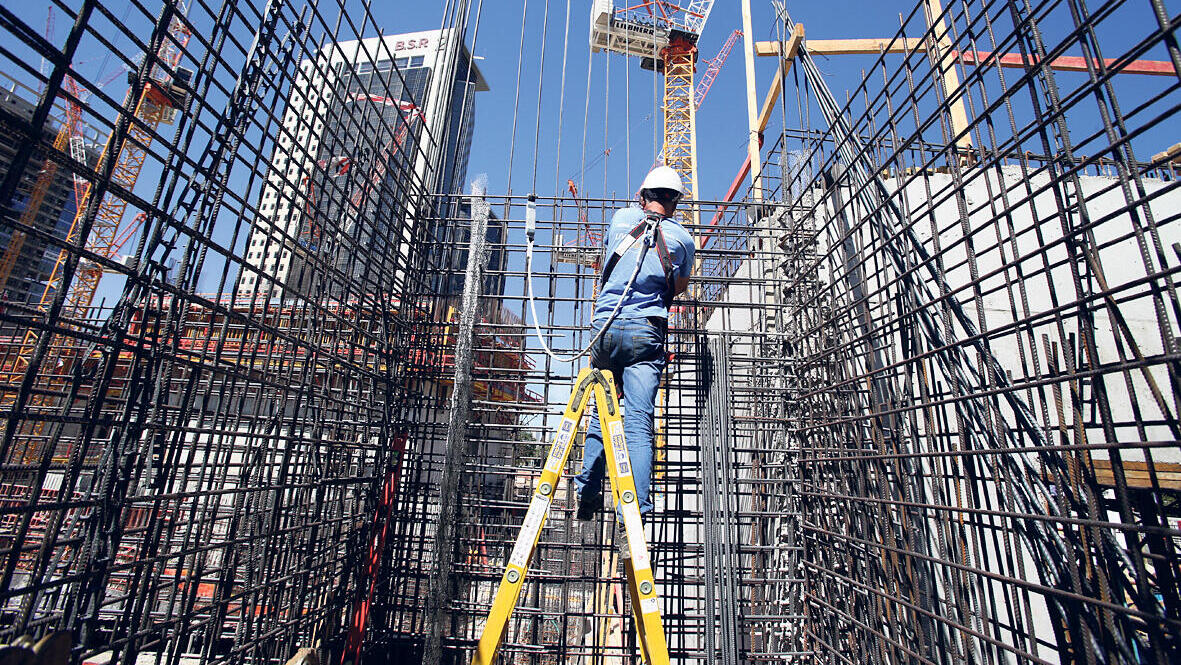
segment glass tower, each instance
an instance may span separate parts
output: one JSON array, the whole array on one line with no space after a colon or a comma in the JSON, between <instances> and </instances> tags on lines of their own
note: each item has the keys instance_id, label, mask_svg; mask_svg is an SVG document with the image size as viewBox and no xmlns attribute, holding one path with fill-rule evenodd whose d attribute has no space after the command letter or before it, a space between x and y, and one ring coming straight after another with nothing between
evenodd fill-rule
<instances>
[{"instance_id":1,"label":"glass tower","mask_svg":"<svg viewBox=\"0 0 1181 665\"><path fill-rule=\"evenodd\" d=\"M449 194L463 191L474 124L475 92L488 89L465 47L446 29L340 43L331 51L304 63L291 91L260 205L260 218L254 221L246 250L246 264L238 280L239 294L270 298L301 294L342 299L361 296L357 284L370 294L389 287L368 279L362 267L385 255L395 261L406 221L438 217L437 203L418 201L417 192ZM438 78L454 71L447 89L439 89Z\"/></svg>"}]
</instances>

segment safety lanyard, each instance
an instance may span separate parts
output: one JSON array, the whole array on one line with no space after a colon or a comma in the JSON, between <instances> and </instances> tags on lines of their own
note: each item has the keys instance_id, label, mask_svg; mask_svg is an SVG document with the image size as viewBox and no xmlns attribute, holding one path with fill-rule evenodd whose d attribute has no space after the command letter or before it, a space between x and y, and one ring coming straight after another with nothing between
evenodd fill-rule
<instances>
[{"instance_id":1,"label":"safety lanyard","mask_svg":"<svg viewBox=\"0 0 1181 665\"><path fill-rule=\"evenodd\" d=\"M653 237L653 242L665 276L666 288L664 299L666 306L671 302L673 293L674 279L674 266L661 228L660 219L656 219L654 224ZM621 241L608 258L601 277L601 284L605 284L618 261L646 232L651 217L646 217L629 232L630 240L625 242Z\"/></svg>"}]
</instances>

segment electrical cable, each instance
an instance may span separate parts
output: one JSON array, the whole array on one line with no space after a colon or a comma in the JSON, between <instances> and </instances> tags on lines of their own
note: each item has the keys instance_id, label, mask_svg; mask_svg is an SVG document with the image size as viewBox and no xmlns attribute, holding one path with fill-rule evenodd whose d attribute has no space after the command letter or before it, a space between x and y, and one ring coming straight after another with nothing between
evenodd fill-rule
<instances>
[{"instance_id":1,"label":"electrical cable","mask_svg":"<svg viewBox=\"0 0 1181 665\"><path fill-rule=\"evenodd\" d=\"M654 243L654 217L648 216L648 227L643 236L644 240L639 257L624 290L607 319L584 349L572 356L563 356L553 351L549 346L540 330L532 282L532 261L536 229L536 203L534 195L530 195L527 203L526 216L526 271L525 278L527 289L527 297L532 318L534 331L545 353L554 360L559 362L572 363L585 356L616 318L624 301L628 296L649 249ZM633 236L623 250L618 252L621 255L629 251L639 238Z\"/></svg>"}]
</instances>

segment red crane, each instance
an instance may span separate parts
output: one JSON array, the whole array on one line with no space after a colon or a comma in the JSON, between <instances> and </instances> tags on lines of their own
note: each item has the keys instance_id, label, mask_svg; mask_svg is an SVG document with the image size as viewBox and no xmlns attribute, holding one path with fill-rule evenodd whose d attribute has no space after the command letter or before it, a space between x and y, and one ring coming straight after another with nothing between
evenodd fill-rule
<instances>
[{"instance_id":1,"label":"red crane","mask_svg":"<svg viewBox=\"0 0 1181 665\"><path fill-rule=\"evenodd\" d=\"M358 189L349 199L349 206L354 214L359 214L361 206L367 195L384 180L389 162L402 147L415 119L424 120L421 110L413 103L377 95L359 93L354 96L353 102L367 101L396 107L402 114L400 123L393 137L383 148L362 188ZM306 220L299 237L299 244L310 251L316 251L322 239L323 228L319 221L318 209L313 182L310 175L304 175L301 183L306 189L304 216ZM343 177L351 170L352 162L350 157L341 156L318 160L317 165L321 170L330 169L329 178Z\"/></svg>"},{"instance_id":2,"label":"red crane","mask_svg":"<svg viewBox=\"0 0 1181 665\"><path fill-rule=\"evenodd\" d=\"M714 58L708 61L706 69L695 88L694 97L695 108L700 108L709 90L737 41L742 34L741 30L735 29Z\"/></svg>"}]
</instances>

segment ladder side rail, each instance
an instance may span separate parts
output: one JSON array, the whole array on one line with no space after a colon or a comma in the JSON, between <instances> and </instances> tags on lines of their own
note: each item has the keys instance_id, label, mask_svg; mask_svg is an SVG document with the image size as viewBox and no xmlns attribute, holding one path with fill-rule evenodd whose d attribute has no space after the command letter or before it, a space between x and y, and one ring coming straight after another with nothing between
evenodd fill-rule
<instances>
[{"instance_id":1,"label":"ladder side rail","mask_svg":"<svg viewBox=\"0 0 1181 665\"><path fill-rule=\"evenodd\" d=\"M574 442L579 423L591 394L591 385L595 372L590 368L584 368L578 375L575 387L551 444L542 473L538 479L522 526L505 566L505 570L498 587L472 663L476 665L491 665L494 661L508 624L522 589L529 562L535 550L559 480Z\"/></svg>"},{"instance_id":2,"label":"ladder side rail","mask_svg":"<svg viewBox=\"0 0 1181 665\"><path fill-rule=\"evenodd\" d=\"M624 565L627 576L633 610L645 662L649 665L667 665L669 661L666 638L663 630L660 604L645 538L631 463L628 453L615 385L610 372L602 371L601 375L605 380L594 384L595 399L603 436L607 468L617 515L622 517L624 537L626 541Z\"/></svg>"}]
</instances>

